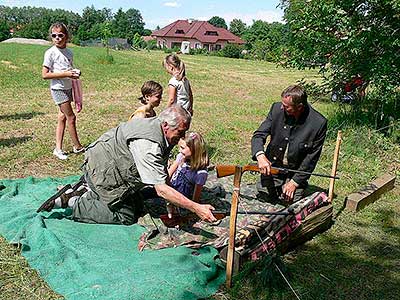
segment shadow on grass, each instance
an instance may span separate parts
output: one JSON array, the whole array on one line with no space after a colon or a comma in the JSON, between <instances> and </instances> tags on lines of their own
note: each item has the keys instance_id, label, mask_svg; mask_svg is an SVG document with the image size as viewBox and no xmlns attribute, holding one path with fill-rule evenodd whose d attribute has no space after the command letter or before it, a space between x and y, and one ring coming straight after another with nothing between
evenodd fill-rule
<instances>
[{"instance_id":1,"label":"shadow on grass","mask_svg":"<svg viewBox=\"0 0 400 300\"><path fill-rule=\"evenodd\" d=\"M34 117L39 115L43 115L45 113L39 112L31 112L27 113L19 113L8 115L0 115L0 120L17 120L22 119L26 120L34 118Z\"/></svg>"},{"instance_id":2,"label":"shadow on grass","mask_svg":"<svg viewBox=\"0 0 400 300\"><path fill-rule=\"evenodd\" d=\"M0 139L0 147L12 147L17 145L18 144L24 143L30 140L32 140L32 136L25 136L21 137L14 137L6 139Z\"/></svg>"},{"instance_id":3,"label":"shadow on grass","mask_svg":"<svg viewBox=\"0 0 400 300\"><path fill-rule=\"evenodd\" d=\"M400 279L398 275L400 251L398 243L400 231L395 224L396 215L389 209L374 212L374 218L373 222L365 221L351 222L352 228L347 224L340 224L335 230L331 230L318 237L318 242L307 243L285 256L287 272L284 274L302 300L344 299L353 300L397 299L400 292ZM257 276L262 270L253 271L254 276L236 283L242 287L232 295L231 299L278 299L282 300L297 299L279 274L275 274L282 282L269 289L261 290L257 284ZM373 232L368 236L363 231ZM382 231L382 234L376 234Z\"/></svg>"}]
</instances>

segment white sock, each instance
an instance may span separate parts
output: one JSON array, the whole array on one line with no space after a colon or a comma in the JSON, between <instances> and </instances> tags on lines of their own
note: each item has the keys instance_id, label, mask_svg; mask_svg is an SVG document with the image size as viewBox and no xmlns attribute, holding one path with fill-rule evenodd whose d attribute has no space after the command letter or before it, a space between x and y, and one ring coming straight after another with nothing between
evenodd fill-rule
<instances>
[{"instance_id":1,"label":"white sock","mask_svg":"<svg viewBox=\"0 0 400 300\"><path fill-rule=\"evenodd\" d=\"M68 201L68 207L72 208L77 200L79 199L79 196L73 196L75 197L71 197Z\"/></svg>"},{"instance_id":2,"label":"white sock","mask_svg":"<svg viewBox=\"0 0 400 300\"><path fill-rule=\"evenodd\" d=\"M62 206L61 198L59 197L55 199L55 203L54 208L61 208Z\"/></svg>"}]
</instances>

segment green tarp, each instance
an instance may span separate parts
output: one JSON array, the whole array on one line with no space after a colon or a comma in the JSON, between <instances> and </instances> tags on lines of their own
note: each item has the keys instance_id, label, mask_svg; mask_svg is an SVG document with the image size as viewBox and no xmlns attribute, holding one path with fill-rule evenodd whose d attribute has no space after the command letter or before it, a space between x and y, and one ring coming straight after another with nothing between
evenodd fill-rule
<instances>
[{"instance_id":1,"label":"green tarp","mask_svg":"<svg viewBox=\"0 0 400 300\"><path fill-rule=\"evenodd\" d=\"M70 300L74 299L147 299L194 299L205 298L215 293L225 279L225 272L216 259L218 252L213 248L208 247L197 250L181 247L170 249L137 251L138 239L144 229L138 225L131 226L88 224L74 222L66 218L63 210L37 214L36 210L44 200L56 192L56 186L77 181L77 176L61 179L47 178L43 179L31 178L0 181L7 188L0 190L0 234L10 242L22 244L22 254L27 260L32 268L36 269L53 290Z\"/></svg>"}]
</instances>

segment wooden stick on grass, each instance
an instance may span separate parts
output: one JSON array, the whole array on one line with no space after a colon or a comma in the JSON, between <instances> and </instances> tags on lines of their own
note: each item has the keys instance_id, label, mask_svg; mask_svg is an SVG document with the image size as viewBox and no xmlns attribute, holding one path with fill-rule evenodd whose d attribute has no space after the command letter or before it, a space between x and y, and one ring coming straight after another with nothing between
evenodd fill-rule
<instances>
[{"instance_id":1,"label":"wooden stick on grass","mask_svg":"<svg viewBox=\"0 0 400 300\"><path fill-rule=\"evenodd\" d=\"M336 146L335 149L332 166L331 176L336 176L340 147L342 139L342 131L339 130L337 134ZM334 190L335 178L331 178L330 181L328 197L330 203L332 203L334 194Z\"/></svg>"},{"instance_id":2,"label":"wooden stick on grass","mask_svg":"<svg viewBox=\"0 0 400 300\"><path fill-rule=\"evenodd\" d=\"M227 253L226 272L226 287L231 289L232 283L232 277L234 260L235 242L236 228L237 212L240 190L240 185L242 173L242 169L239 165L235 167L234 182L234 191L233 189L231 208L230 217L229 240Z\"/></svg>"}]
</instances>

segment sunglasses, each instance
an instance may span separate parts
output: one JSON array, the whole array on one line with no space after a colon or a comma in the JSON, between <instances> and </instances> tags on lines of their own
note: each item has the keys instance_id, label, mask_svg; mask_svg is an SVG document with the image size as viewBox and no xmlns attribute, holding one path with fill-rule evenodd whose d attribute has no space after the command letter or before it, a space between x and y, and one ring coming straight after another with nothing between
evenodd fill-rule
<instances>
[{"instance_id":1,"label":"sunglasses","mask_svg":"<svg viewBox=\"0 0 400 300\"><path fill-rule=\"evenodd\" d=\"M53 38L58 38L56 37L61 38L65 37L65 34L63 33L55 34L57 33L52 33L51 36Z\"/></svg>"}]
</instances>

